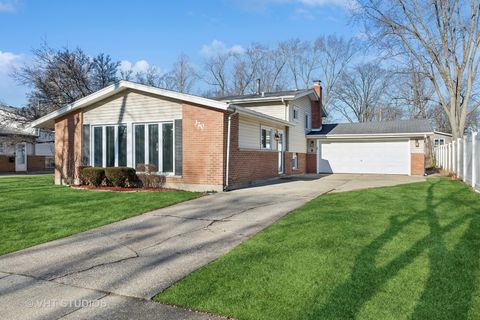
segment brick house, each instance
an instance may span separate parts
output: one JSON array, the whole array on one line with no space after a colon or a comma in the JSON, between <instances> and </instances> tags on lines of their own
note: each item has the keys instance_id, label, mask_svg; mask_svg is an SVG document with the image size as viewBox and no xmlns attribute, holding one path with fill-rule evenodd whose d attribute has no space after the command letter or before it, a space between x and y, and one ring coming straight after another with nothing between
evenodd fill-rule
<instances>
[{"instance_id":1,"label":"brick house","mask_svg":"<svg viewBox=\"0 0 480 320\"><path fill-rule=\"evenodd\" d=\"M32 123L35 128L55 129L55 180L56 184L77 182L79 166L86 165L103 167L116 166L136 167L141 164L153 164L165 178L166 185L182 189L195 190L214 190L219 191L248 185L254 181L286 175L319 172L319 156L320 136L308 136L312 133L321 133L325 113L321 104L321 89L319 81L310 89L227 97L219 99L210 99L125 81L120 81L47 115Z\"/></svg>"},{"instance_id":2,"label":"brick house","mask_svg":"<svg viewBox=\"0 0 480 320\"><path fill-rule=\"evenodd\" d=\"M28 128L24 123L25 121L18 116L15 112L16 108L2 105L0 108L0 173L25 172L53 171L54 166L53 157L53 143L54 137L53 133L49 130Z\"/></svg>"}]
</instances>

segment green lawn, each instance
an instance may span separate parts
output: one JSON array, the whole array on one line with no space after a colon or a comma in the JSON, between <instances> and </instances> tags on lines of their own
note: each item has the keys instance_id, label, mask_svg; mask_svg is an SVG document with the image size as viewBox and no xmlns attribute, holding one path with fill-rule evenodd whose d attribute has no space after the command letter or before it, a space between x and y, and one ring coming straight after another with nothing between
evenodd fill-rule
<instances>
[{"instance_id":1,"label":"green lawn","mask_svg":"<svg viewBox=\"0 0 480 320\"><path fill-rule=\"evenodd\" d=\"M27 177L0 177L0 255L34 245L67 236L110 223L152 210L197 197L198 193L174 191L158 192L140 192L130 193L75 190L68 187L53 185L53 175L42 175Z\"/></svg>"},{"instance_id":2,"label":"green lawn","mask_svg":"<svg viewBox=\"0 0 480 320\"><path fill-rule=\"evenodd\" d=\"M195 272L156 297L157 301L230 316L240 319L439 319L480 319L480 196L458 182L445 179L431 179L423 183L321 196L292 213L221 258Z\"/></svg>"}]
</instances>

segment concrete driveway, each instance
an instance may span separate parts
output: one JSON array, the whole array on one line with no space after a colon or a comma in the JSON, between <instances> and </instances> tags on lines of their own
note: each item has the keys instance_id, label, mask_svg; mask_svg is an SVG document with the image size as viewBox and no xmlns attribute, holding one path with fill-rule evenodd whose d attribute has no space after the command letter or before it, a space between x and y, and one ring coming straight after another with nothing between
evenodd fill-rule
<instances>
[{"instance_id":1,"label":"concrete driveway","mask_svg":"<svg viewBox=\"0 0 480 320\"><path fill-rule=\"evenodd\" d=\"M0 307L3 319L84 319L88 318L105 319L218 319L218 317L147 301L193 271L217 258L299 206L321 194L423 181L423 177L372 175L336 175L320 176L312 175L280 179L261 186L211 195L155 211L69 237L33 247L0 257Z\"/></svg>"}]
</instances>

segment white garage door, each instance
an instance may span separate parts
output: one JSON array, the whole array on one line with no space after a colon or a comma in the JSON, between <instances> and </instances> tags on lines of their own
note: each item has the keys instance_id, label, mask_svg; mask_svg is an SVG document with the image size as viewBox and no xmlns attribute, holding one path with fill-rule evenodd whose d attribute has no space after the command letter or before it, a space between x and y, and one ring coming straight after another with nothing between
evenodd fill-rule
<instances>
[{"instance_id":1,"label":"white garage door","mask_svg":"<svg viewBox=\"0 0 480 320\"><path fill-rule=\"evenodd\" d=\"M410 174L410 149L409 140L403 141L379 141L357 142L321 142L319 145L319 161L318 165L320 173L367 173L390 174Z\"/></svg>"}]
</instances>

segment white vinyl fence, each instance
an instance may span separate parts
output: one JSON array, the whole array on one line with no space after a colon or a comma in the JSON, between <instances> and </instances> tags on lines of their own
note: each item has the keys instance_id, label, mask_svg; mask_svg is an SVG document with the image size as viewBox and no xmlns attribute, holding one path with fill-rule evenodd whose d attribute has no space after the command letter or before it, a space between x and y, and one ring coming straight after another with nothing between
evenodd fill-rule
<instances>
[{"instance_id":1,"label":"white vinyl fence","mask_svg":"<svg viewBox=\"0 0 480 320\"><path fill-rule=\"evenodd\" d=\"M470 134L456 140L451 143L439 146L436 147L434 153L437 167L454 174L476 190L480 192L480 137L476 131Z\"/></svg>"}]
</instances>

